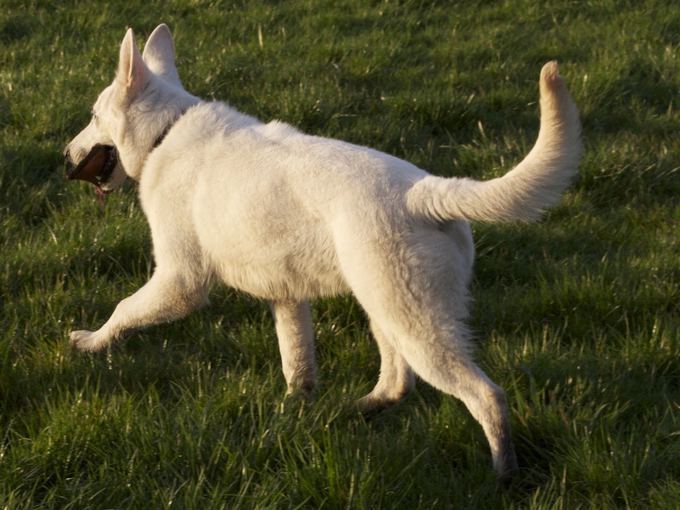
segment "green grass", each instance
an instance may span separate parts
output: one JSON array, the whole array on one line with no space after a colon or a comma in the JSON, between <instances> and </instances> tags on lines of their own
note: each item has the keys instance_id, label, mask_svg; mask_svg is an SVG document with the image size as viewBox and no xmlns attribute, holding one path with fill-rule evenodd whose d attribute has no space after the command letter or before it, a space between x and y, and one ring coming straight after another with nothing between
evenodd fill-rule
<instances>
[{"instance_id":1,"label":"green grass","mask_svg":"<svg viewBox=\"0 0 680 510\"><path fill-rule=\"evenodd\" d=\"M260 2L158 1L101 3L0 0L0 508L623 508L675 508L680 500L680 136L680 10L666 2L471 2ZM478 357L485 370L508 391L521 473L507 490L497 488L484 435L461 404L421 383L405 403L366 422L352 411L351 401L369 390L377 377L378 356L360 308L350 296L313 303L322 383L315 403L285 401L272 322L264 304L228 289L215 289L211 306L179 322L151 329L97 356L70 351L67 331L101 324L118 301L143 284L153 269L148 231L131 184L100 208L87 185L63 180L62 147L84 126L97 93L111 80L125 26L133 26L142 39L162 20L175 32L180 71L187 89L201 96L218 98L263 119L279 118L305 130L379 148L439 174L487 178L501 174L529 149L537 131L537 77L542 63L557 57L582 114L586 151L578 181L561 204L539 224L503 227L476 225L477 257L472 325L479 339Z\"/></svg>"}]
</instances>

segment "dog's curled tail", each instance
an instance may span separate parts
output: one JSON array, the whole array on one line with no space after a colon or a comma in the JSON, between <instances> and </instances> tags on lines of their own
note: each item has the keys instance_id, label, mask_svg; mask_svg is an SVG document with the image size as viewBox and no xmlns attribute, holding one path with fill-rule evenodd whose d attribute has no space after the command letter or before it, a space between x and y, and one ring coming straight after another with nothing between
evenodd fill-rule
<instances>
[{"instance_id":1,"label":"dog's curled tail","mask_svg":"<svg viewBox=\"0 0 680 510\"><path fill-rule=\"evenodd\" d=\"M477 181L465 178L445 178L428 176L416 182L408 191L406 197L408 209L416 216L436 221L446 221L460 219L489 222L520 220L529 221L537 219L545 209L555 204L576 173L582 150L580 135L580 124L578 111L558 71L557 62L551 61L543 66L540 77L540 129L536 143L527 156L514 168L504 176L487 181Z\"/></svg>"}]
</instances>

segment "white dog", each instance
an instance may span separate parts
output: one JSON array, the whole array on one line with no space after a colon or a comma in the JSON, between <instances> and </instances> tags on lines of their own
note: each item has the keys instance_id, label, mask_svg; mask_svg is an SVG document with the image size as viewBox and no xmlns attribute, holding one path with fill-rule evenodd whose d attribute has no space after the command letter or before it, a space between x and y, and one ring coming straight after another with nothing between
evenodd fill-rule
<instances>
[{"instance_id":1,"label":"white dog","mask_svg":"<svg viewBox=\"0 0 680 510\"><path fill-rule=\"evenodd\" d=\"M474 252L469 221L497 222L535 219L558 199L576 172L581 151L579 115L554 62L546 63L540 74L541 127L535 146L522 162L504 176L485 182L461 178L437 178L409 163L381 152L331 139L304 134L281 122L263 123L219 102L205 102L185 91L177 74L172 36L165 24L154 29L141 55L129 29L122 42L116 79L97 97L90 124L67 145L66 155L79 168L70 177L91 180L102 193L118 188L127 176L139 182L139 196L152 232L156 267L152 278L137 292L120 302L109 320L97 331L73 331L70 342L80 350L100 350L129 331L178 318L205 303L211 281L216 280L268 301L272 307L288 392L309 392L315 386L316 370L309 299L351 291L367 313L381 356L380 376L374 389L358 402L365 411L397 403L413 387L415 373L435 387L462 400L487 435L496 472L503 477L517 468L505 394L473 361L465 321L468 316L468 291Z\"/></svg>"}]
</instances>

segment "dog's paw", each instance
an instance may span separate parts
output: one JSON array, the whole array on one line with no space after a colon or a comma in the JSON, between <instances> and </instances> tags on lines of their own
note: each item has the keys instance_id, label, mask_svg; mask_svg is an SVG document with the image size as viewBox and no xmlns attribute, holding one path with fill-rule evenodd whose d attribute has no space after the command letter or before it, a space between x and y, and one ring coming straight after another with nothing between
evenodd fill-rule
<instances>
[{"instance_id":1,"label":"dog's paw","mask_svg":"<svg viewBox=\"0 0 680 510\"><path fill-rule=\"evenodd\" d=\"M109 344L109 340L96 332L94 332L83 330L71 332L69 336L71 346L79 350L93 352L101 350Z\"/></svg>"},{"instance_id":2,"label":"dog's paw","mask_svg":"<svg viewBox=\"0 0 680 510\"><path fill-rule=\"evenodd\" d=\"M392 407L399 403L401 399L397 398L390 398L383 396L377 396L372 393L370 393L355 401L354 405L361 415L369 417L379 413Z\"/></svg>"}]
</instances>

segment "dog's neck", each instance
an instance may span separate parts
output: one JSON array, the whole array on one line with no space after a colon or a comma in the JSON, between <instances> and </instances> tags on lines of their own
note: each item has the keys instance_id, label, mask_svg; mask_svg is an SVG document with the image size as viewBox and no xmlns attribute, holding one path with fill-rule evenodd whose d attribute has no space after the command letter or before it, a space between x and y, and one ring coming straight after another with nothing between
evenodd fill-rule
<instances>
[{"instance_id":1,"label":"dog's neck","mask_svg":"<svg viewBox=\"0 0 680 510\"><path fill-rule=\"evenodd\" d=\"M175 124L186 112L188 108L185 108L168 124L166 126L153 143L151 151L155 150L159 146L163 143L164 139Z\"/></svg>"}]
</instances>

